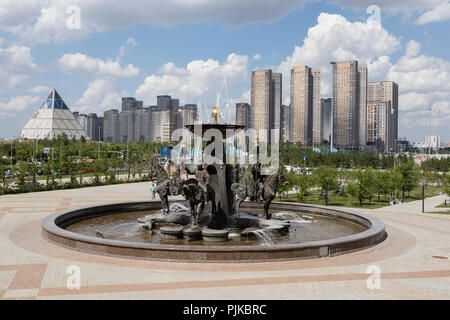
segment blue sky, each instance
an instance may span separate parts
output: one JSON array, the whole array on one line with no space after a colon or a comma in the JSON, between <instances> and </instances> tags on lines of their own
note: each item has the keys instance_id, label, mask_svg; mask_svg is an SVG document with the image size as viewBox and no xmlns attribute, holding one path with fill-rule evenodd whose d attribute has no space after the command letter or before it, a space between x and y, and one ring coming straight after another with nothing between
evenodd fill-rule
<instances>
[{"instance_id":1,"label":"blue sky","mask_svg":"<svg viewBox=\"0 0 450 320\"><path fill-rule=\"evenodd\" d=\"M2 2L0 10L0 84L0 138L17 136L23 126L47 96L49 88L56 88L72 110L102 113L105 109L120 108L120 96L127 95L143 99L145 105L155 104L157 94L171 94L183 103L200 103L203 115L218 102L227 121L233 121L234 102L247 100L250 87L249 75L251 70L269 68L283 73L283 94L285 103L289 102L289 70L294 65L306 65L323 68L322 97L329 97L331 83L329 62L353 59L369 64L369 80L394 80L400 86L400 112L399 135L414 141L422 141L428 131L428 114L424 107L432 106L432 134L440 135L443 141L450 141L450 62L449 37L445 30L450 30L450 5L448 1L428 0L397 1L395 6L388 1L358 1L346 0L324 1L290 0L279 2L272 0L249 0L245 6L239 1L181 1L175 0L142 2L130 0L125 4L102 1L45 1L18 0ZM80 10L80 30L68 30L66 20L72 16L66 9L74 3ZM375 27L369 25L370 14L365 11L371 3L379 6L381 20Z\"/></svg>"}]
</instances>

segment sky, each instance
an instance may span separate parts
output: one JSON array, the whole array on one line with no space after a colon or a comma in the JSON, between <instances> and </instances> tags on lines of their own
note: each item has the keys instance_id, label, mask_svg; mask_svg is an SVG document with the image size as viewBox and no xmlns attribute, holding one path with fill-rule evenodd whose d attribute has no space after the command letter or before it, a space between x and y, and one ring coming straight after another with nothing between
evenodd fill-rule
<instances>
[{"instance_id":1,"label":"sky","mask_svg":"<svg viewBox=\"0 0 450 320\"><path fill-rule=\"evenodd\" d=\"M72 111L102 114L105 110L121 108L121 97L132 96L144 101L145 106L156 104L156 96L168 94L180 99L180 104L195 103L199 105L199 120L208 120L213 105L218 105L224 121L234 122L235 102L249 102L251 70L268 69L283 73L283 103L289 104L290 69L298 64L322 69L321 94L323 98L331 97L331 61L357 60L368 65L369 81L391 80L399 84L399 136L415 142L423 141L431 128L431 135L440 135L442 141L450 142L450 4L449 0L249 0L153 0L149 1L65 0L0 0L0 137L11 138L18 136L22 128L55 87Z\"/></svg>"}]
</instances>

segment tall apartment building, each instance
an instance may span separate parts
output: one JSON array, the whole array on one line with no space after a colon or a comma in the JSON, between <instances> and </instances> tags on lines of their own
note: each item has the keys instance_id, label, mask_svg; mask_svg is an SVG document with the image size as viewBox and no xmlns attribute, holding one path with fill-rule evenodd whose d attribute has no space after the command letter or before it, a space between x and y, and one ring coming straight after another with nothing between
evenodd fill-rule
<instances>
[{"instance_id":1,"label":"tall apartment building","mask_svg":"<svg viewBox=\"0 0 450 320\"><path fill-rule=\"evenodd\" d=\"M134 140L132 141L152 141L152 132L151 128L152 120L152 115L150 109L146 108L144 108L135 111L135 117Z\"/></svg>"},{"instance_id":2,"label":"tall apartment building","mask_svg":"<svg viewBox=\"0 0 450 320\"><path fill-rule=\"evenodd\" d=\"M113 109L104 112L104 120L103 133L104 141L107 142L117 142L121 139L119 139L120 125L120 114L118 110L117 109Z\"/></svg>"},{"instance_id":3,"label":"tall apartment building","mask_svg":"<svg viewBox=\"0 0 450 320\"><path fill-rule=\"evenodd\" d=\"M311 69L307 66L295 66L291 71L290 96L291 118L291 130L290 141L295 142L300 142L303 144L311 144L312 140L313 126L313 85L314 81L311 73Z\"/></svg>"},{"instance_id":4,"label":"tall apartment building","mask_svg":"<svg viewBox=\"0 0 450 320\"><path fill-rule=\"evenodd\" d=\"M103 141L103 117L97 117L97 113L81 114L78 112L73 112L74 118L79 122L81 126L87 134L90 140L95 141Z\"/></svg>"},{"instance_id":5,"label":"tall apartment building","mask_svg":"<svg viewBox=\"0 0 450 320\"><path fill-rule=\"evenodd\" d=\"M179 99L172 99L172 97L167 95L157 96L157 110L155 114L154 122L159 120L159 132L155 132L156 141L166 142L171 140L171 135L173 131L177 128L177 110L179 106Z\"/></svg>"},{"instance_id":6,"label":"tall apartment building","mask_svg":"<svg viewBox=\"0 0 450 320\"><path fill-rule=\"evenodd\" d=\"M291 131L291 109L290 105L282 105L282 120L281 141L285 142L289 141L289 139Z\"/></svg>"},{"instance_id":7,"label":"tall apartment building","mask_svg":"<svg viewBox=\"0 0 450 320\"><path fill-rule=\"evenodd\" d=\"M249 104L247 103L236 103L236 111L235 109L236 115L236 124L246 126L246 128L250 128L251 126L251 109Z\"/></svg>"},{"instance_id":8,"label":"tall apartment building","mask_svg":"<svg viewBox=\"0 0 450 320\"><path fill-rule=\"evenodd\" d=\"M74 112L73 114L75 118L80 124L83 129L87 134L90 138L89 123L89 118L87 114L81 114L78 112Z\"/></svg>"},{"instance_id":9,"label":"tall apartment building","mask_svg":"<svg viewBox=\"0 0 450 320\"><path fill-rule=\"evenodd\" d=\"M374 102L367 102L367 141L368 145L372 145L376 147L377 151L382 152L389 152L389 147L388 140L390 121L391 117L390 116L391 111L390 104L385 102L378 101Z\"/></svg>"},{"instance_id":10,"label":"tall apartment building","mask_svg":"<svg viewBox=\"0 0 450 320\"><path fill-rule=\"evenodd\" d=\"M321 144L325 140L324 135L323 120L324 116L321 101L321 69L311 68L312 84L312 115L313 119L312 124L312 138L313 144Z\"/></svg>"},{"instance_id":11,"label":"tall apartment building","mask_svg":"<svg viewBox=\"0 0 450 320\"><path fill-rule=\"evenodd\" d=\"M282 121L282 73L272 73L272 80L273 112L273 116L271 120L271 129L278 130L280 140L282 135L281 131L282 127L281 125Z\"/></svg>"},{"instance_id":12,"label":"tall apartment building","mask_svg":"<svg viewBox=\"0 0 450 320\"><path fill-rule=\"evenodd\" d=\"M321 125L323 129L323 140L325 140L330 143L331 136L330 138L331 132L331 112L332 100L331 98L327 98L325 99L321 99L322 124Z\"/></svg>"},{"instance_id":13,"label":"tall apartment building","mask_svg":"<svg viewBox=\"0 0 450 320\"><path fill-rule=\"evenodd\" d=\"M119 141L122 142L137 141L136 132L137 111L143 109L143 101L138 101L132 97L126 97L122 99L122 111L120 115L120 120Z\"/></svg>"},{"instance_id":14,"label":"tall apartment building","mask_svg":"<svg viewBox=\"0 0 450 320\"><path fill-rule=\"evenodd\" d=\"M379 81L377 82L368 82L367 91L367 103L369 104L386 103L389 110L387 121L387 128L386 145L385 152L396 151L396 142L398 139L398 84L392 81Z\"/></svg>"},{"instance_id":15,"label":"tall apartment building","mask_svg":"<svg viewBox=\"0 0 450 320\"><path fill-rule=\"evenodd\" d=\"M367 126L367 100L368 78L368 70L367 65L363 65L359 64L358 66L359 84L360 89L359 96L360 101L359 102L359 115L360 119L359 130L359 144L361 148L365 147L368 141Z\"/></svg>"},{"instance_id":16,"label":"tall apartment building","mask_svg":"<svg viewBox=\"0 0 450 320\"><path fill-rule=\"evenodd\" d=\"M102 140L103 118L101 117L97 117L97 113L89 113L88 118L88 126L89 136L91 140L96 141Z\"/></svg>"},{"instance_id":17,"label":"tall apartment building","mask_svg":"<svg viewBox=\"0 0 450 320\"><path fill-rule=\"evenodd\" d=\"M185 126L189 125L193 125L196 123L197 119L197 105L195 104L187 104L183 106L179 106L177 110L177 118L176 127L177 129L181 129L185 128ZM178 140L182 137L173 137L174 141L180 141Z\"/></svg>"},{"instance_id":18,"label":"tall apartment building","mask_svg":"<svg viewBox=\"0 0 450 320\"><path fill-rule=\"evenodd\" d=\"M122 99L122 112L127 111L141 109L143 109L143 101L138 101L133 97L125 97L123 98Z\"/></svg>"},{"instance_id":19,"label":"tall apartment building","mask_svg":"<svg viewBox=\"0 0 450 320\"><path fill-rule=\"evenodd\" d=\"M267 140L270 141L270 129L281 129L281 109L282 87L282 75L279 73L272 73L272 70L268 69L269 70L252 71L251 76L251 100L250 104L251 114L251 127L257 130L257 131L263 129L267 130Z\"/></svg>"},{"instance_id":20,"label":"tall apartment building","mask_svg":"<svg viewBox=\"0 0 450 320\"><path fill-rule=\"evenodd\" d=\"M361 100L365 100L361 96L361 86L364 86L364 79L367 79L367 71L363 66L359 67L357 61L347 61L343 62L331 62L332 66L333 87L332 110L332 146L343 147L351 149L358 149L360 146L360 116Z\"/></svg>"},{"instance_id":21,"label":"tall apartment building","mask_svg":"<svg viewBox=\"0 0 450 320\"><path fill-rule=\"evenodd\" d=\"M177 126L176 124L177 129L182 128L183 128L187 125L194 125L197 119L197 105L195 104L186 104L186 105L178 107L177 112Z\"/></svg>"}]
</instances>

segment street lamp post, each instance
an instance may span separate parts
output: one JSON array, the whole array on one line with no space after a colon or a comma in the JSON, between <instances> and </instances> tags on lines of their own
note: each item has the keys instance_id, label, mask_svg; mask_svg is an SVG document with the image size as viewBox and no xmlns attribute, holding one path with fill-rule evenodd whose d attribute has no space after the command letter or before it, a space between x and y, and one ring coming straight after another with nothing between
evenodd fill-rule
<instances>
[{"instance_id":1,"label":"street lamp post","mask_svg":"<svg viewBox=\"0 0 450 320\"><path fill-rule=\"evenodd\" d=\"M429 133L428 131L429 136L428 147L428 152L429 156L431 153L431 116L432 108L431 106L427 109L430 111L429 114Z\"/></svg>"},{"instance_id":2,"label":"street lamp post","mask_svg":"<svg viewBox=\"0 0 450 320\"><path fill-rule=\"evenodd\" d=\"M328 206L328 182L329 178L325 178L326 183L326 187L325 202L326 206Z\"/></svg>"},{"instance_id":3,"label":"street lamp post","mask_svg":"<svg viewBox=\"0 0 450 320\"><path fill-rule=\"evenodd\" d=\"M100 159L100 126L98 126L98 159Z\"/></svg>"},{"instance_id":4,"label":"street lamp post","mask_svg":"<svg viewBox=\"0 0 450 320\"><path fill-rule=\"evenodd\" d=\"M426 212L425 211L424 208L425 192L425 183L423 180L422 185L422 213Z\"/></svg>"}]
</instances>

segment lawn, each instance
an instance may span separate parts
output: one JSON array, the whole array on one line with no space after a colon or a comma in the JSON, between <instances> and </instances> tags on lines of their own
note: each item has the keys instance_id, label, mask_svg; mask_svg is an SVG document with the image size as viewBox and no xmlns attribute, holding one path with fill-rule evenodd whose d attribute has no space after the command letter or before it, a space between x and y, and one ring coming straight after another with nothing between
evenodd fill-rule
<instances>
[{"instance_id":1,"label":"lawn","mask_svg":"<svg viewBox=\"0 0 450 320\"><path fill-rule=\"evenodd\" d=\"M368 200L363 201L362 205L360 205L359 200L354 198L349 195L345 196L340 195L333 192L328 192L328 205L330 206L363 208L374 209L390 205L388 196L384 197L382 194L379 201L376 194L370 204ZM325 199L320 196L320 190L315 190L305 197L302 203L320 205L325 205ZM405 193L405 202L408 202L422 199L422 187L418 186L416 189L412 190L409 194ZM438 187L425 187L425 198L439 195L442 190ZM276 201L298 202L297 198L297 194L290 194L285 197L277 197Z\"/></svg>"}]
</instances>

